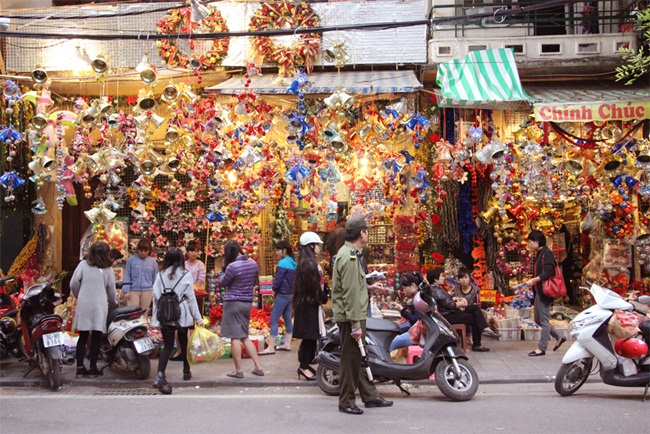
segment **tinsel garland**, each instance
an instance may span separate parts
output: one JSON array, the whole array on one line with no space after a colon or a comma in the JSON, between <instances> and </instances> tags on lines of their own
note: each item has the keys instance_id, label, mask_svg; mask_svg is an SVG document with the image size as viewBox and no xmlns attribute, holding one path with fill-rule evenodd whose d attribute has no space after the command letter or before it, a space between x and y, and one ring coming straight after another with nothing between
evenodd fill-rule
<instances>
[{"instance_id":1,"label":"tinsel garland","mask_svg":"<svg viewBox=\"0 0 650 434\"><path fill-rule=\"evenodd\" d=\"M459 189L459 184L454 181L447 181L443 183L444 189L448 194L448 197L439 208L440 222L442 229L440 236L441 241L440 246L443 251L453 251L460 247L460 240L458 222L458 214L456 206L456 202L451 199L457 196Z\"/></svg>"},{"instance_id":2,"label":"tinsel garland","mask_svg":"<svg viewBox=\"0 0 650 434\"><path fill-rule=\"evenodd\" d=\"M473 219L471 199L471 188L468 182L460 185L457 201L458 225L458 230L460 235L463 252L470 253L472 246L472 239L476 233L476 226Z\"/></svg>"}]
</instances>

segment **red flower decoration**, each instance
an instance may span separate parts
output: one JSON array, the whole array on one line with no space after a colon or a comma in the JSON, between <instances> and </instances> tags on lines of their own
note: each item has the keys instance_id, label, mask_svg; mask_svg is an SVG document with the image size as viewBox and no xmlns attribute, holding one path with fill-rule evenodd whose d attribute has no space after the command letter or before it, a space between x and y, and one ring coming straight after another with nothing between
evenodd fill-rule
<instances>
[{"instance_id":1,"label":"red flower decoration","mask_svg":"<svg viewBox=\"0 0 650 434\"><path fill-rule=\"evenodd\" d=\"M444 261L444 257L441 253L437 252L433 252L432 255L432 260L436 263L441 263Z\"/></svg>"},{"instance_id":2,"label":"red flower decoration","mask_svg":"<svg viewBox=\"0 0 650 434\"><path fill-rule=\"evenodd\" d=\"M441 219L439 215L440 214L435 213L431 215L431 221L433 225L437 225L440 223Z\"/></svg>"},{"instance_id":3,"label":"red flower decoration","mask_svg":"<svg viewBox=\"0 0 650 434\"><path fill-rule=\"evenodd\" d=\"M137 102L137 98L133 96L128 96L125 100L126 104L131 105L135 105Z\"/></svg>"}]
</instances>

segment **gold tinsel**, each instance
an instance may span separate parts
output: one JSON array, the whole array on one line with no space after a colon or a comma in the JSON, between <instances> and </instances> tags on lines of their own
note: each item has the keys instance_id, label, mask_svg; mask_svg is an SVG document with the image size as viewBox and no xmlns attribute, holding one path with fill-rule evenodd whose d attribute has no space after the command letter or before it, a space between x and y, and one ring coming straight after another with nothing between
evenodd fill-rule
<instances>
[{"instance_id":1,"label":"gold tinsel","mask_svg":"<svg viewBox=\"0 0 650 434\"><path fill-rule=\"evenodd\" d=\"M17 277L21 273L23 272L33 254L35 253L38 246L38 234L37 232L23 248L20 253L15 259L12 264L6 276L13 276ZM9 292L13 292L17 290L18 287L16 281L7 284Z\"/></svg>"}]
</instances>

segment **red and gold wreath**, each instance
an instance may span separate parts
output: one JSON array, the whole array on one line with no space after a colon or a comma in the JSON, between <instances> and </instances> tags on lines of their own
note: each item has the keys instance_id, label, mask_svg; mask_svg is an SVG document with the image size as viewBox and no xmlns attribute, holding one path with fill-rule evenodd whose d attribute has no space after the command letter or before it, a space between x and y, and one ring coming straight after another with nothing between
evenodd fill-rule
<instances>
[{"instance_id":1,"label":"red and gold wreath","mask_svg":"<svg viewBox=\"0 0 650 434\"><path fill-rule=\"evenodd\" d=\"M274 62L279 65L279 75L288 76L295 74L298 67L304 66L307 73L311 72L315 60L320 53L321 41L320 35L316 33L300 34L300 38L289 47L279 46L274 43L270 37L256 36L251 39L254 51L255 63ZM250 30L267 30L309 28L319 26L319 19L310 6L305 3L294 4L285 2L271 5L265 2L255 13L251 19Z\"/></svg>"},{"instance_id":2,"label":"red and gold wreath","mask_svg":"<svg viewBox=\"0 0 650 434\"><path fill-rule=\"evenodd\" d=\"M199 23L194 23L190 21L191 8L187 7L171 10L157 22L158 33L163 34L190 33L204 33L229 32L226 22L219 10L211 6L207 5L211 13ZM216 65L221 63L228 53L230 37L213 39L211 48L201 54L188 56L182 53L178 48L175 41L168 39L163 39L157 42L157 48L164 64L188 68L190 60L195 59L200 62L202 70L214 69ZM194 50L194 42L190 40L189 44L191 49Z\"/></svg>"}]
</instances>

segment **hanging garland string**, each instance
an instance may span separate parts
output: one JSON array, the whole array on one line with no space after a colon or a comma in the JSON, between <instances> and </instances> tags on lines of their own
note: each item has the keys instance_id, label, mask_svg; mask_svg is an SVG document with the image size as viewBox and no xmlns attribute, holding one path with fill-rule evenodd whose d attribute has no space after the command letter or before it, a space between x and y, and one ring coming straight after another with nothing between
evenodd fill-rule
<instances>
[{"instance_id":1,"label":"hanging garland string","mask_svg":"<svg viewBox=\"0 0 650 434\"><path fill-rule=\"evenodd\" d=\"M607 140L597 139L583 139L571 134L554 122L549 122L551 127L560 137L572 144L584 150L597 149L598 147L597 143L605 143ZM644 123L639 123L628 130L617 142L622 142L634 134Z\"/></svg>"},{"instance_id":2,"label":"hanging garland string","mask_svg":"<svg viewBox=\"0 0 650 434\"><path fill-rule=\"evenodd\" d=\"M190 56L183 53L176 47L176 42L170 39L162 39L156 42L157 47L163 64L185 68L189 68L190 60L199 60L201 70L214 70L216 65L220 64L227 55L230 41L230 37L213 39L210 49L201 54L194 53ZM219 10L207 4L211 14L199 23L190 22L191 8L187 7L171 10L157 22L158 32L162 34L191 33L199 29L204 33L229 32L227 25ZM194 50L194 41L189 40L190 49Z\"/></svg>"}]
</instances>

